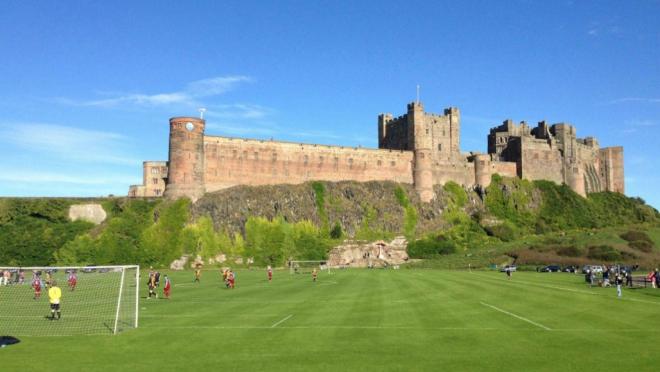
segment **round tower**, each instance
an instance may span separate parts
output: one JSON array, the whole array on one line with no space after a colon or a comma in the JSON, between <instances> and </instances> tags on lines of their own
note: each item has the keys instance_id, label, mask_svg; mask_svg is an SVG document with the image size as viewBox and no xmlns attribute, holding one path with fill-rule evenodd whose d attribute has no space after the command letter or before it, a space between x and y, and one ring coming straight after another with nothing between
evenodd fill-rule
<instances>
[{"instance_id":1,"label":"round tower","mask_svg":"<svg viewBox=\"0 0 660 372\"><path fill-rule=\"evenodd\" d=\"M491 179L491 156L488 154L478 154L474 156L475 182L476 185L480 185L484 189L490 185Z\"/></svg>"},{"instance_id":2,"label":"round tower","mask_svg":"<svg viewBox=\"0 0 660 372\"><path fill-rule=\"evenodd\" d=\"M176 117L170 119L168 178L164 196L170 199L175 199L181 197L188 197L194 202L205 194L204 174L205 170L204 161L204 138L205 120L192 117Z\"/></svg>"},{"instance_id":3,"label":"round tower","mask_svg":"<svg viewBox=\"0 0 660 372\"><path fill-rule=\"evenodd\" d=\"M433 185L432 160L430 149L418 149L414 151L414 167L413 176L414 186L422 202L429 202L434 198Z\"/></svg>"}]
</instances>

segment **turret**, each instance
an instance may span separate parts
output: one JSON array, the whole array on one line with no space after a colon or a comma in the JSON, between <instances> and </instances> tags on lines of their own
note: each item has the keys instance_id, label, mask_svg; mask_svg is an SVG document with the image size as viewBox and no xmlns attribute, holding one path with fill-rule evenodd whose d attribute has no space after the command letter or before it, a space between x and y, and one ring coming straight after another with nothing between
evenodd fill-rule
<instances>
[{"instance_id":1,"label":"turret","mask_svg":"<svg viewBox=\"0 0 660 372\"><path fill-rule=\"evenodd\" d=\"M491 154L476 154L473 159L474 163L475 175L475 183L485 189L485 188L489 186L491 181Z\"/></svg>"},{"instance_id":2,"label":"turret","mask_svg":"<svg viewBox=\"0 0 660 372\"><path fill-rule=\"evenodd\" d=\"M393 120L392 114L387 113L385 114L380 114L378 117L378 132L379 148L385 148L385 141L387 134L387 127L389 123Z\"/></svg>"},{"instance_id":3,"label":"turret","mask_svg":"<svg viewBox=\"0 0 660 372\"><path fill-rule=\"evenodd\" d=\"M169 160L168 166L169 168L168 180L164 196L171 199L175 199L181 197L188 197L192 200L195 201L204 195L205 191L204 180L204 138L205 120L191 117L176 117L170 119Z\"/></svg>"},{"instance_id":4,"label":"turret","mask_svg":"<svg viewBox=\"0 0 660 372\"><path fill-rule=\"evenodd\" d=\"M413 102L408 105L408 110L407 117L409 130L411 130L413 135L408 137L412 140L414 156L413 171L413 178L414 186L419 195L422 202L429 202L434 198L433 187L432 158L431 147L432 139L428 132L429 129L426 122L423 106L420 102Z\"/></svg>"}]
</instances>

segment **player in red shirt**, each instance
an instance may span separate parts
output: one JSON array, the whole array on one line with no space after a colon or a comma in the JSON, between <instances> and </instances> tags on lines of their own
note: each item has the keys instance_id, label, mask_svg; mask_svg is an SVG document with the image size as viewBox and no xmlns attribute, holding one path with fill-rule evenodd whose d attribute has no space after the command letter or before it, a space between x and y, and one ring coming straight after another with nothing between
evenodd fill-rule
<instances>
[{"instance_id":1,"label":"player in red shirt","mask_svg":"<svg viewBox=\"0 0 660 372\"><path fill-rule=\"evenodd\" d=\"M77 283L77 276L75 272L76 271L70 271L68 278L68 285L71 291L74 291L76 287Z\"/></svg>"},{"instance_id":2,"label":"player in red shirt","mask_svg":"<svg viewBox=\"0 0 660 372\"><path fill-rule=\"evenodd\" d=\"M228 276L229 287L230 289L234 289L235 285L235 276L233 271L231 270L230 269Z\"/></svg>"},{"instance_id":3,"label":"player in red shirt","mask_svg":"<svg viewBox=\"0 0 660 372\"><path fill-rule=\"evenodd\" d=\"M32 287L34 290L34 298L36 301L39 297L40 299L41 291L41 283L40 279L38 275L35 275L33 278L32 283Z\"/></svg>"},{"instance_id":4,"label":"player in red shirt","mask_svg":"<svg viewBox=\"0 0 660 372\"><path fill-rule=\"evenodd\" d=\"M166 275L164 276L165 282L163 289L165 298L168 299L170 298L171 290L171 283L169 277Z\"/></svg>"},{"instance_id":5,"label":"player in red shirt","mask_svg":"<svg viewBox=\"0 0 660 372\"><path fill-rule=\"evenodd\" d=\"M271 282L272 280L272 278L273 274L271 266L270 265L267 267L267 271L268 281Z\"/></svg>"}]
</instances>

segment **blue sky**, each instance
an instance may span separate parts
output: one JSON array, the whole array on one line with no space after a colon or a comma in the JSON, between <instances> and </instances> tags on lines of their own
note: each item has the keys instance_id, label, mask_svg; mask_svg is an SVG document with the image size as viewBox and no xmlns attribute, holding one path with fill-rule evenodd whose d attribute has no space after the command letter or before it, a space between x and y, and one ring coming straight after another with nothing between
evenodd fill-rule
<instances>
[{"instance_id":1,"label":"blue sky","mask_svg":"<svg viewBox=\"0 0 660 372\"><path fill-rule=\"evenodd\" d=\"M124 1L2 1L0 7L0 196L90 196L126 193L129 184L140 183L142 160L167 160L168 120L171 116L196 115L198 106L207 107L207 134L377 147L377 115L382 112L404 114L406 103L414 100L417 83L427 111L440 112L451 105L462 109L461 151L485 151L487 130L505 119L573 123L580 137L595 135L603 146L624 145L627 195L641 197L660 208L660 194L653 188L660 183L660 173L652 160L660 158L660 26L660 1L426 1Z\"/></svg>"}]
</instances>

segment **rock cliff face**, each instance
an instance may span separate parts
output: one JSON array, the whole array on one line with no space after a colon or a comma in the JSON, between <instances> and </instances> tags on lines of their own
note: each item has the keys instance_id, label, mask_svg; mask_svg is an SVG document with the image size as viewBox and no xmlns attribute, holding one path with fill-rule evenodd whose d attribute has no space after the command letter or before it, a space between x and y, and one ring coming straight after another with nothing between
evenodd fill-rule
<instances>
[{"instance_id":1,"label":"rock cliff face","mask_svg":"<svg viewBox=\"0 0 660 372\"><path fill-rule=\"evenodd\" d=\"M349 181L346 182L321 182L324 190L322 200L319 200L313 184L258 186L239 186L207 194L196 202L193 207L193 214L195 218L206 215L211 217L217 229L222 229L229 232L242 232L248 217L255 216L270 218L281 216L290 223L308 219L318 226L325 224L331 227L338 222L348 237L352 237L365 222L372 228L387 231L395 234L403 231L405 211L396 196L395 190L399 187L404 191L418 215L417 233L436 231L446 226L447 222L443 218L443 214L448 204L448 194L437 184L434 191L437 197L430 203L421 203L412 185L389 182L369 182L361 183ZM464 208L470 213L483 208L481 200L475 192L468 192L468 202Z\"/></svg>"},{"instance_id":2,"label":"rock cliff face","mask_svg":"<svg viewBox=\"0 0 660 372\"><path fill-rule=\"evenodd\" d=\"M407 246L407 242L405 238L400 236L389 242L379 241L373 242L345 241L343 244L333 248L329 253L327 262L330 267L356 267L358 268L396 266L407 262L409 258L406 250Z\"/></svg>"}]
</instances>

